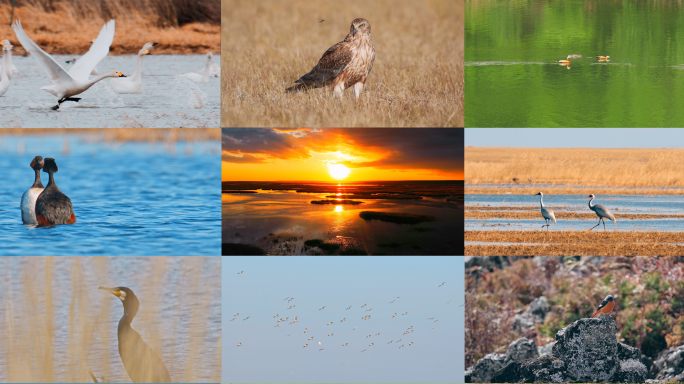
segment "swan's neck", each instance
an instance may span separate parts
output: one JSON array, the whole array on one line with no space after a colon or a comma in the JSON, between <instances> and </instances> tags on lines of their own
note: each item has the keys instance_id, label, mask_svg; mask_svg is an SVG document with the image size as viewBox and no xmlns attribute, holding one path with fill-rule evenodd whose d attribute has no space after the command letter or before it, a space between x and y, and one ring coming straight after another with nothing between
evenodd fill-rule
<instances>
[{"instance_id":1,"label":"swan's neck","mask_svg":"<svg viewBox=\"0 0 684 384\"><path fill-rule=\"evenodd\" d=\"M209 57L207 61L207 62L203 76L203 81L207 82L208 80L210 70L211 66L211 57Z\"/></svg>"},{"instance_id":2,"label":"swan's neck","mask_svg":"<svg viewBox=\"0 0 684 384\"><path fill-rule=\"evenodd\" d=\"M138 55L138 60L137 69L136 71L131 78L132 81L135 81L141 78L141 73L143 57L145 55Z\"/></svg>"},{"instance_id":3,"label":"swan's neck","mask_svg":"<svg viewBox=\"0 0 684 384\"><path fill-rule=\"evenodd\" d=\"M8 77L11 70L11 64L9 64L8 55L6 52L3 52L2 59L2 67L0 70L0 81L4 82L9 81L9 77Z\"/></svg>"},{"instance_id":4,"label":"swan's neck","mask_svg":"<svg viewBox=\"0 0 684 384\"><path fill-rule=\"evenodd\" d=\"M108 77L118 77L118 75L114 72L115 73L110 73L101 75L89 80L88 81L88 82L91 86L101 80Z\"/></svg>"}]
</instances>

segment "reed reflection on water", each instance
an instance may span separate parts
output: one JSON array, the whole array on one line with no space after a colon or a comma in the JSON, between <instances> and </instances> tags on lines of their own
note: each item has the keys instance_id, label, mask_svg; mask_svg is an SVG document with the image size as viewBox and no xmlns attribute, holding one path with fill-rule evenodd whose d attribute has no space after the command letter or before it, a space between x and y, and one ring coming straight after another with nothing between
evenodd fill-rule
<instances>
[{"instance_id":1,"label":"reed reflection on water","mask_svg":"<svg viewBox=\"0 0 684 384\"><path fill-rule=\"evenodd\" d=\"M218 257L0 257L0 303L3 315L0 319L0 382L90 382L89 370L98 378L102 375L112 382L130 382L118 352L117 325L123 313L122 302L103 290L97 290L99 286L125 286L132 289L140 301L140 309L131 325L163 360L174 382L218 382L220 377L221 304L220 281L221 261Z\"/></svg>"}]
</instances>

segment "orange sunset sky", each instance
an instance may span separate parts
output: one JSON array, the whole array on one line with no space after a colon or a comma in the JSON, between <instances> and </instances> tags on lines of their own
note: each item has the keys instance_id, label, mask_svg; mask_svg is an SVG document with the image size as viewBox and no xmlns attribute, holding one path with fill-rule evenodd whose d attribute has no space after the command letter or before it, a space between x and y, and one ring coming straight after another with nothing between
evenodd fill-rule
<instances>
[{"instance_id":1,"label":"orange sunset sky","mask_svg":"<svg viewBox=\"0 0 684 384\"><path fill-rule=\"evenodd\" d=\"M309 181L328 182L341 181L346 182L384 180L463 180L463 129L449 128L324 128L318 129L224 128L222 132L222 181Z\"/></svg>"}]
</instances>

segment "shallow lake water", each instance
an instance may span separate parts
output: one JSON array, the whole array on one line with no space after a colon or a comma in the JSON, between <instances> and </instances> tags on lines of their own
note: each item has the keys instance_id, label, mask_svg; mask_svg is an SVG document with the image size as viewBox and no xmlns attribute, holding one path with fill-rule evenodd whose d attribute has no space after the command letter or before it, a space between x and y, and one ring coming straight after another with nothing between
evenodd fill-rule
<instances>
[{"instance_id":1,"label":"shallow lake water","mask_svg":"<svg viewBox=\"0 0 684 384\"><path fill-rule=\"evenodd\" d=\"M330 193L298 193L294 191L281 191L259 190L257 194L236 194L224 193L222 199L223 234L222 239L224 243L243 243L257 246L271 253L286 252L281 243L273 245L271 234L284 237L303 237L300 242L312 239L320 239L363 250L369 254L443 254L454 255L462 242L456 234L462 231L462 209L458 209L458 204L445 202L445 198L423 197L423 200L386 200L351 198L364 203L357 205L327 204L323 205L311 204L311 200L325 200ZM366 221L358 216L363 211L372 211L406 213L434 216L437 220L412 225L391 223L375 220ZM385 248L379 244L393 245ZM302 252L300 247L295 253Z\"/></svg>"},{"instance_id":2,"label":"shallow lake water","mask_svg":"<svg viewBox=\"0 0 684 384\"><path fill-rule=\"evenodd\" d=\"M684 196L678 195L598 195L592 204L605 206L616 216L617 225L606 219L606 230L629 231L684 231L684 219L679 218L673 219L647 219L625 220L621 219L619 214L682 214L684 210ZM512 219L469 219L465 221L465 230L536 230L541 228L545 223L541 213L538 195L490 195L466 194L465 199L466 207L474 208L478 206L489 207L508 207L519 208L519 211L531 211L539 213L539 218L534 220ZM544 195L544 206L561 213L560 208L565 212L593 213L588 206L589 199L585 199L585 195ZM589 229L598 223L598 216L589 220L559 220L557 215L557 224L551 224L550 230L585 230ZM593 230L603 230L603 224Z\"/></svg>"},{"instance_id":3,"label":"shallow lake water","mask_svg":"<svg viewBox=\"0 0 684 384\"><path fill-rule=\"evenodd\" d=\"M0 321L0 339L7 341L13 335L14 348L25 351L33 343L51 341L53 375L56 382L69 382L76 378L86 379L88 369L97 377L103 375L112 382L131 382L118 353L117 326L123 312L122 301L98 287L128 286L140 300L140 308L131 325L151 347L158 352L174 382L218 382L221 371L220 351L221 329L221 289L206 289L221 286L221 257L58 257L54 258L32 257L0 257L0 304L12 311L4 311ZM0 344L0 382L8 382L6 365L11 361L31 367L35 371L48 368L41 360L45 347L16 359L19 351L11 349L9 341ZM48 310L46 288L50 291L52 299ZM51 325L44 322L49 310L52 317ZM36 325L41 325L40 331L30 329ZM32 377L37 377L38 373L32 372Z\"/></svg>"},{"instance_id":4,"label":"shallow lake water","mask_svg":"<svg viewBox=\"0 0 684 384\"><path fill-rule=\"evenodd\" d=\"M50 109L57 104L56 97L39 88L53 84L35 58L18 56L13 56L12 61L19 72L11 79L10 88L0 99L0 127L59 128L190 128L198 127L218 128L220 124L220 77L210 77L208 83L197 83L178 77L178 75L203 69L206 64L206 55L152 55L143 57L142 70L143 94L117 94L109 85L110 78L103 79L77 97L83 98L78 102L65 102L57 112ZM96 67L99 73L118 71L130 77L137 69L137 55L110 56L104 58ZM64 62L78 56L54 55L55 60L68 71L71 66ZM212 62L220 64L220 55L214 55Z\"/></svg>"},{"instance_id":5,"label":"shallow lake water","mask_svg":"<svg viewBox=\"0 0 684 384\"><path fill-rule=\"evenodd\" d=\"M220 255L220 190L216 181L220 171L220 142L176 143L103 143L92 140L92 135L78 135L0 137L0 169L3 175L3 182L0 186L0 255ZM59 170L55 175L56 184L71 199L77 220L75 224L39 228L22 224L20 202L23 193L33 184L34 172L28 165L36 155L55 158ZM47 186L48 174L41 171L42 184Z\"/></svg>"},{"instance_id":6,"label":"shallow lake water","mask_svg":"<svg viewBox=\"0 0 684 384\"><path fill-rule=\"evenodd\" d=\"M523 2L497 1L465 1L465 77L466 107L465 126L473 127L684 127L684 94L676 85L684 83L684 50L678 48L684 44L684 5L678 2L595 2L580 0L553 2L537 0ZM580 59L570 58L571 65L559 65L558 60L566 59L568 55L583 55ZM610 61L599 62L595 56L610 56ZM644 36L648 36L648 44L642 43Z\"/></svg>"}]
</instances>

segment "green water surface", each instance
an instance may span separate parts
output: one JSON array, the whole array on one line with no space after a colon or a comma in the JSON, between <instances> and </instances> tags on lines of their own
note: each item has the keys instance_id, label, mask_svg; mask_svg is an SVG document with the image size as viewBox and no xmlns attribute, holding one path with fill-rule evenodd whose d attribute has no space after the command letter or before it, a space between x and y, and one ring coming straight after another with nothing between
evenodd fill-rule
<instances>
[{"instance_id":1,"label":"green water surface","mask_svg":"<svg viewBox=\"0 0 684 384\"><path fill-rule=\"evenodd\" d=\"M467 0L465 6L465 127L684 127L684 4L673 1L597 1L585 0L549 1L494 0L488 1ZM556 62L571 54L582 54L582 59L572 59L569 67ZM591 56L611 56L610 62L600 62Z\"/></svg>"}]
</instances>

